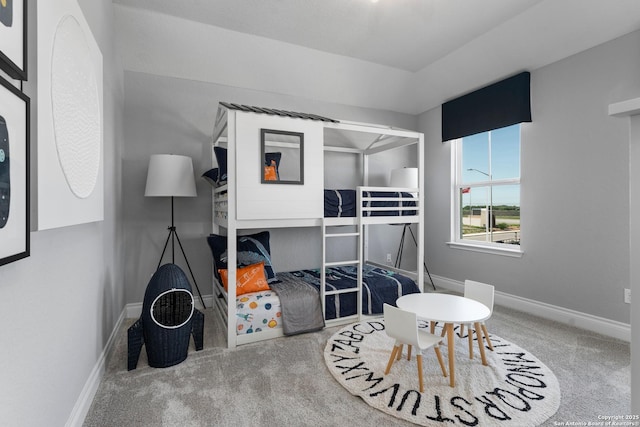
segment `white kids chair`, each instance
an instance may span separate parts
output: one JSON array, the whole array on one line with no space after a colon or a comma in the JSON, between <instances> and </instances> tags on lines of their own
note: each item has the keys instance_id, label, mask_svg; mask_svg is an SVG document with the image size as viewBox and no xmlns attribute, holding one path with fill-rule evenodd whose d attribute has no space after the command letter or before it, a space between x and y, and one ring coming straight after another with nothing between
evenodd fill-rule
<instances>
[{"instance_id":1,"label":"white kids chair","mask_svg":"<svg viewBox=\"0 0 640 427\"><path fill-rule=\"evenodd\" d=\"M464 297L480 302L489 308L491 317L494 303L494 286L476 281L469 280L465 280ZM467 324L468 331L469 353L470 358L473 358L473 328L471 324ZM484 320L481 324L482 333L491 351L493 351L493 348ZM460 327L460 336L462 336L464 328L464 323ZM483 337L477 336L479 344L481 346L481 338Z\"/></svg>"},{"instance_id":2,"label":"white kids chair","mask_svg":"<svg viewBox=\"0 0 640 427\"><path fill-rule=\"evenodd\" d=\"M388 374L397 356L399 358L403 344L408 344L408 360L410 360L412 346L416 346L418 372L420 392L424 392L422 368L422 351L431 347L434 347L443 374L446 378L447 374L439 347L442 337L418 329L417 318L417 314L397 308L388 304L384 304L385 331L388 336L395 339L395 343L384 374Z\"/></svg>"}]
</instances>

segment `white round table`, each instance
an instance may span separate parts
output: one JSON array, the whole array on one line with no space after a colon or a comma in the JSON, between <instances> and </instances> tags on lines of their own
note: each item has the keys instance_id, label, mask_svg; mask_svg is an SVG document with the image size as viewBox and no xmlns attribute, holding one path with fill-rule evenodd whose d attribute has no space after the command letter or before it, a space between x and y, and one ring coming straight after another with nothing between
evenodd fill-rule
<instances>
[{"instance_id":1,"label":"white round table","mask_svg":"<svg viewBox=\"0 0 640 427\"><path fill-rule=\"evenodd\" d=\"M477 301L461 296L437 293L415 293L402 296L396 302L397 306L404 310L416 313L419 318L433 322L443 322L445 331L447 335L447 341L450 383L451 387L455 386L455 361L454 323L474 324L483 365L487 365L480 323L490 317L491 313L488 307ZM432 333L435 324L431 323Z\"/></svg>"}]
</instances>

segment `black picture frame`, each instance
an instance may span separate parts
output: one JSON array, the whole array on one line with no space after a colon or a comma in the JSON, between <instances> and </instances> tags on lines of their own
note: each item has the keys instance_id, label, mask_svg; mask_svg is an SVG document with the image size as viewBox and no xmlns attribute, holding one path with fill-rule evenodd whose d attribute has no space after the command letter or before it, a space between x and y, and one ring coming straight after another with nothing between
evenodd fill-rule
<instances>
[{"instance_id":1,"label":"black picture frame","mask_svg":"<svg viewBox=\"0 0 640 427\"><path fill-rule=\"evenodd\" d=\"M0 266L28 257L30 253L30 99L6 80L0 77Z\"/></svg>"},{"instance_id":2,"label":"black picture frame","mask_svg":"<svg viewBox=\"0 0 640 427\"><path fill-rule=\"evenodd\" d=\"M270 129L260 129L261 146L260 151L260 172L262 184L283 184L304 185L304 133ZM265 162L267 158L266 156L269 151L268 146L275 146L280 148L281 153L273 153L283 155L283 160L287 153L293 153L291 161L284 163L289 163L290 170L289 174L280 167L277 180L267 180L263 171L266 165Z\"/></svg>"},{"instance_id":3,"label":"black picture frame","mask_svg":"<svg viewBox=\"0 0 640 427\"><path fill-rule=\"evenodd\" d=\"M27 80L27 0L4 0L0 2L0 69L12 78L19 80Z\"/></svg>"}]
</instances>

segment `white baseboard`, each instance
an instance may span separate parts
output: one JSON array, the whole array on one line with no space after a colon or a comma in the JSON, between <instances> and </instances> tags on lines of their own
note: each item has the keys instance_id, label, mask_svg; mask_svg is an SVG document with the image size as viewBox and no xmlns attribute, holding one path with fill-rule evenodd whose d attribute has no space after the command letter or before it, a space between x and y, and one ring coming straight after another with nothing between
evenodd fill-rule
<instances>
[{"instance_id":1,"label":"white baseboard","mask_svg":"<svg viewBox=\"0 0 640 427\"><path fill-rule=\"evenodd\" d=\"M630 342L631 338L631 325L624 323L603 318L565 308L496 291L495 294L495 304L502 305L520 311L565 324L577 327L611 337ZM464 289L464 283L439 276L431 275L436 286L449 290L463 293Z\"/></svg>"},{"instance_id":2,"label":"white baseboard","mask_svg":"<svg viewBox=\"0 0 640 427\"><path fill-rule=\"evenodd\" d=\"M105 371L105 366L107 357L113 348L118 332L125 318L126 308L121 313L108 339L106 344L85 384L77 401L66 423L66 427L81 427L90 408Z\"/></svg>"},{"instance_id":3,"label":"white baseboard","mask_svg":"<svg viewBox=\"0 0 640 427\"><path fill-rule=\"evenodd\" d=\"M113 348L117 334L126 318L139 318L141 314L143 303L133 303L125 306L116 322L108 340L89 377L66 423L66 427L81 427L90 408L105 371L105 366L108 356ZM203 299L207 308L213 305L213 295L204 295ZM198 297L196 301L196 308L203 309Z\"/></svg>"}]
</instances>

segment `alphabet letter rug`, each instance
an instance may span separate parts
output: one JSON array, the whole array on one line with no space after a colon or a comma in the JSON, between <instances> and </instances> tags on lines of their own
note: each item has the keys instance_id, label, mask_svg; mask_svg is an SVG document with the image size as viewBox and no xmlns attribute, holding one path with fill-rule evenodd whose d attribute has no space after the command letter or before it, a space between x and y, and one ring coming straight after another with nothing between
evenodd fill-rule
<instances>
[{"instance_id":1,"label":"alphabet letter rug","mask_svg":"<svg viewBox=\"0 0 640 427\"><path fill-rule=\"evenodd\" d=\"M407 349L404 345L403 358L395 361L388 375L383 375L395 341L384 332L384 321L380 319L360 322L344 327L329 339L324 350L324 357L328 369L340 384L374 408L419 425L466 426L515 426L520 427L540 425L558 410L560 402L560 390L558 380L550 369L529 352L498 336L490 335L495 351L486 350L487 367L482 365L477 342L474 340L474 359L469 358L468 341L466 335L459 338L456 328L455 369L456 387L449 387L449 377L443 376L433 348L423 351L424 394L419 392L418 376L414 349L410 362L407 358ZM446 338L441 345L443 358L448 371ZM426 322L419 321L421 327L427 328Z\"/></svg>"}]
</instances>

